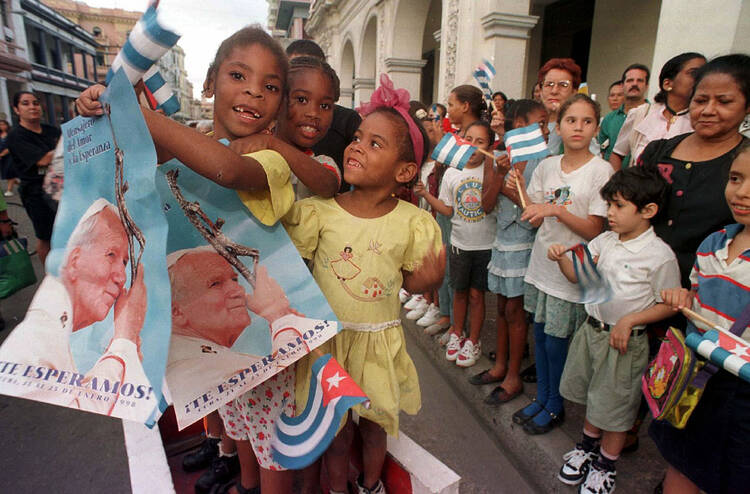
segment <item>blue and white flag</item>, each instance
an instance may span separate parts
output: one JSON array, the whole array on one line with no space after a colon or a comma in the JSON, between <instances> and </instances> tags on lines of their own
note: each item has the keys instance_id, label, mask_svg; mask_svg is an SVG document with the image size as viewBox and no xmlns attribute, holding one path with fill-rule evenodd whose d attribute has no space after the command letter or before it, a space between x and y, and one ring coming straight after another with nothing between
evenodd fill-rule
<instances>
[{"instance_id":1,"label":"blue and white flag","mask_svg":"<svg viewBox=\"0 0 750 494\"><path fill-rule=\"evenodd\" d=\"M549 155L550 153L539 124L535 123L525 127L514 129L505 133L504 142L512 164L514 164L532 159L541 159Z\"/></svg>"},{"instance_id":2,"label":"blue and white flag","mask_svg":"<svg viewBox=\"0 0 750 494\"><path fill-rule=\"evenodd\" d=\"M702 334L698 332L691 332L686 339L686 343L690 348L716 365L750 383L750 348L748 343L739 337L712 329Z\"/></svg>"},{"instance_id":3,"label":"blue and white flag","mask_svg":"<svg viewBox=\"0 0 750 494\"><path fill-rule=\"evenodd\" d=\"M477 149L477 148L470 143L451 133L446 133L435 147L431 155L432 159L439 163L462 170L467 162Z\"/></svg>"},{"instance_id":4,"label":"blue and white flag","mask_svg":"<svg viewBox=\"0 0 750 494\"><path fill-rule=\"evenodd\" d=\"M181 36L160 22L155 7L150 6L133 28L127 40L113 62L107 75L106 81L108 85L117 69L122 68L133 86L141 79L152 79L157 73L156 69L150 70L163 55L176 44ZM179 101L160 74L158 78L151 81L151 86L147 86L157 102L157 109L163 109L167 116L179 110ZM152 85L156 90L151 89Z\"/></svg>"},{"instance_id":5,"label":"blue and white flag","mask_svg":"<svg viewBox=\"0 0 750 494\"><path fill-rule=\"evenodd\" d=\"M289 417L284 414L280 416L276 423L275 433L272 443L274 461L288 469L301 469L313 463L326 451L335 436L342 419L350 408L358 404L369 401L367 397L357 384L331 355L327 354L320 357L313 363L308 400L304 411L296 417Z\"/></svg>"},{"instance_id":6,"label":"blue and white flag","mask_svg":"<svg viewBox=\"0 0 750 494\"><path fill-rule=\"evenodd\" d=\"M592 257L585 243L581 243L569 249L572 254L574 269L578 282L581 293L581 298L579 303L592 304L598 304L608 301L611 297L611 287L598 271Z\"/></svg>"},{"instance_id":7,"label":"blue and white flag","mask_svg":"<svg viewBox=\"0 0 750 494\"><path fill-rule=\"evenodd\" d=\"M473 74L474 77L481 89L486 99L491 101L492 95L492 91L490 87L490 83L496 73L494 66L488 60L484 59L482 64L479 65L475 70Z\"/></svg>"}]
</instances>

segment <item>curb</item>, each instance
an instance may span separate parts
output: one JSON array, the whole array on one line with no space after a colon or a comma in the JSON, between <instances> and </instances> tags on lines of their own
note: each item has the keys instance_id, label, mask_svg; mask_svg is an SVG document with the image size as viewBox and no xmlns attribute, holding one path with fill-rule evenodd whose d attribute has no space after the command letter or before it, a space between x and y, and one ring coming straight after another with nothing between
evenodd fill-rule
<instances>
[{"instance_id":1,"label":"curb","mask_svg":"<svg viewBox=\"0 0 750 494\"><path fill-rule=\"evenodd\" d=\"M464 399L469 407L491 433L495 435L495 439L508 454L514 465L540 492L557 493L577 493L577 488L562 484L557 478L557 473L563 462L562 456L573 448L580 438L585 410L584 406L565 401L566 419L561 426L544 435L532 436L525 433L521 427L513 423L511 417L513 413L529 404L536 391L536 385L524 383L524 394L506 404L496 407L483 404L483 400L498 383L479 386L468 384L468 378L482 370L492 367L493 363L483 354L475 366L465 369L445 360L443 347L438 344L437 337L425 335L422 328L402 316L402 325L423 352L432 358L436 367L457 395ZM650 493L662 478L667 466L647 433L648 419L639 432L640 447L636 452L625 455L618 461L617 490L630 493ZM495 339L495 316L488 311L481 337L484 344L483 352L494 349ZM494 297L488 300L487 308L494 307ZM532 363L525 359L523 368Z\"/></svg>"}]
</instances>

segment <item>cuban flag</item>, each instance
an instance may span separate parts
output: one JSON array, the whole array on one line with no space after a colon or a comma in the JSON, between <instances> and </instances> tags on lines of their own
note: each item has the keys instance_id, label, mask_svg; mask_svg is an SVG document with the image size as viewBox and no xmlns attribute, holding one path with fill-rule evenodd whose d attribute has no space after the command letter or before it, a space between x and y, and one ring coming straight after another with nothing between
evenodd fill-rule
<instances>
[{"instance_id":1,"label":"cuban flag","mask_svg":"<svg viewBox=\"0 0 750 494\"><path fill-rule=\"evenodd\" d=\"M477 148L473 146L468 142L453 134L447 132L435 147L430 157L437 162L462 170Z\"/></svg>"},{"instance_id":2,"label":"cuban flag","mask_svg":"<svg viewBox=\"0 0 750 494\"><path fill-rule=\"evenodd\" d=\"M604 277L603 278L597 269L590 252L584 242L570 248L575 272L578 281L578 285L581 292L581 298L580 303L593 304L603 303L607 301L611 298L611 288Z\"/></svg>"},{"instance_id":3,"label":"cuban flag","mask_svg":"<svg viewBox=\"0 0 750 494\"><path fill-rule=\"evenodd\" d=\"M535 123L525 127L514 129L505 133L504 142L512 164L514 164L532 159L541 159L550 155L545 139L539 124Z\"/></svg>"},{"instance_id":4,"label":"cuban flag","mask_svg":"<svg viewBox=\"0 0 750 494\"><path fill-rule=\"evenodd\" d=\"M490 87L490 81L494 78L496 71L492 63L485 59L484 59L482 64L479 65L474 71L473 75L487 100L491 100L492 96L492 91Z\"/></svg>"},{"instance_id":5,"label":"cuban flag","mask_svg":"<svg viewBox=\"0 0 750 494\"><path fill-rule=\"evenodd\" d=\"M712 329L702 334L698 332L691 332L686 339L686 344L693 350L716 365L750 383L750 346L746 341L730 333L725 333Z\"/></svg>"},{"instance_id":6,"label":"cuban flag","mask_svg":"<svg viewBox=\"0 0 750 494\"><path fill-rule=\"evenodd\" d=\"M106 82L108 84L116 71L122 68L129 80L134 85L143 78L151 100L156 102L155 108L163 110L169 116L180 109L178 98L154 66L164 54L176 44L180 36L160 22L155 8L152 4L146 11L134 27L125 43L113 62L107 75Z\"/></svg>"},{"instance_id":7,"label":"cuban flag","mask_svg":"<svg viewBox=\"0 0 750 494\"><path fill-rule=\"evenodd\" d=\"M358 404L369 401L364 393L349 375L331 355L327 354L318 358L313 365L308 400L304 411L296 417L289 417L283 414L277 419L272 447L274 461L288 469L301 469L311 464L325 452L335 436L342 418L350 408Z\"/></svg>"}]
</instances>

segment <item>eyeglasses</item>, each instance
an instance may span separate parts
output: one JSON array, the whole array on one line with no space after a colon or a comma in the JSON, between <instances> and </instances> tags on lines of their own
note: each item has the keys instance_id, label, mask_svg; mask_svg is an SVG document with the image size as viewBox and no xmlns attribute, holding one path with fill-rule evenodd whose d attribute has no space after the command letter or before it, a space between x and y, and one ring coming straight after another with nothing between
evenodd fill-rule
<instances>
[{"instance_id":1,"label":"eyeglasses","mask_svg":"<svg viewBox=\"0 0 750 494\"><path fill-rule=\"evenodd\" d=\"M572 86L571 81L567 80L556 81L544 81L541 88L552 89L556 86L561 89L566 89Z\"/></svg>"}]
</instances>

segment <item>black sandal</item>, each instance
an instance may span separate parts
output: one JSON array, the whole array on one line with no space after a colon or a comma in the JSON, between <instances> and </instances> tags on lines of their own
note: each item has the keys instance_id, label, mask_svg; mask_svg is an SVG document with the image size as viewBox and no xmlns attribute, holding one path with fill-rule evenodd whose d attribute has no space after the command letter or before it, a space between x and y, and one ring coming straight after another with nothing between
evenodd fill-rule
<instances>
[{"instance_id":1,"label":"black sandal","mask_svg":"<svg viewBox=\"0 0 750 494\"><path fill-rule=\"evenodd\" d=\"M522 412L530 405L528 405L515 412L512 416L512 421L516 424L521 425L525 424L532 419L537 414L531 415L527 415ZM536 398L531 398L531 405L537 402ZM542 407L537 413L541 412L544 408Z\"/></svg>"},{"instance_id":2,"label":"black sandal","mask_svg":"<svg viewBox=\"0 0 750 494\"><path fill-rule=\"evenodd\" d=\"M531 421L526 422L523 427L524 432L531 435L538 435L545 434L561 424L564 420L565 414L564 408L559 414L555 414L544 409L539 413L546 412L552 419L546 424L542 426L536 424L535 422Z\"/></svg>"}]
</instances>

